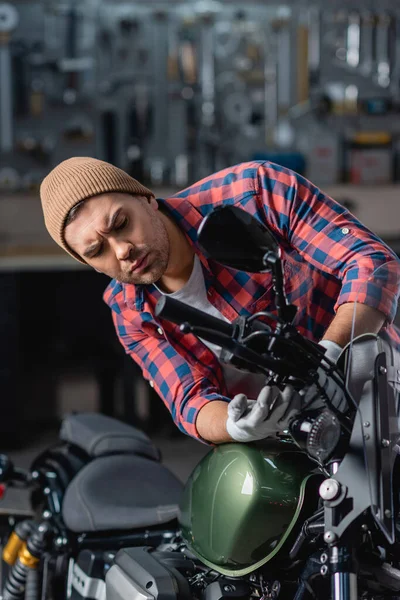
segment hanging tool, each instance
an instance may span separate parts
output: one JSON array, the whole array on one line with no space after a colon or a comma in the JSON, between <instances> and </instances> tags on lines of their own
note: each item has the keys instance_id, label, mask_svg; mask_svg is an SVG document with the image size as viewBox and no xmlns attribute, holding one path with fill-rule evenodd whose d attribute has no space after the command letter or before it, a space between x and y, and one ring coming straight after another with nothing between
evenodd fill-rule
<instances>
[{"instance_id":1,"label":"hanging tool","mask_svg":"<svg viewBox=\"0 0 400 600\"><path fill-rule=\"evenodd\" d=\"M63 97L64 104L74 104L77 98L81 85L82 73L93 69L93 61L91 56L79 56L79 31L82 26L82 19L81 8L78 9L76 0L72 0L69 5L65 14L66 20L66 30L64 46L65 47L64 56L59 62L58 66L61 72L65 74L65 85Z\"/></svg>"},{"instance_id":2,"label":"hanging tool","mask_svg":"<svg viewBox=\"0 0 400 600\"><path fill-rule=\"evenodd\" d=\"M291 54L291 34L290 29L291 13L289 9L283 7L278 10L276 19L272 24L276 38L277 62L277 108L278 118L274 137L275 145L279 148L289 148L293 145L294 139L294 132L288 114L291 103L291 82L289 65ZM309 56L308 52L309 42L309 38L307 35L307 46L306 53L309 65Z\"/></svg>"},{"instance_id":3,"label":"hanging tool","mask_svg":"<svg viewBox=\"0 0 400 600\"><path fill-rule=\"evenodd\" d=\"M141 181L144 180L145 175L144 170L144 148L146 141L150 137L151 119L151 106L149 100L149 90L147 84L140 83L135 85L134 92L128 111L127 118L126 136L127 172L133 177Z\"/></svg>"},{"instance_id":4,"label":"hanging tool","mask_svg":"<svg viewBox=\"0 0 400 600\"><path fill-rule=\"evenodd\" d=\"M268 147L274 145L274 134L278 120L278 108L277 85L277 56L276 41L272 35L272 31L268 31L269 35L265 35L264 46L264 82L265 112L264 116L265 130L265 140Z\"/></svg>"},{"instance_id":5,"label":"hanging tool","mask_svg":"<svg viewBox=\"0 0 400 600\"><path fill-rule=\"evenodd\" d=\"M308 71L309 65L309 57L308 53L309 49L309 26L307 16L307 14L300 13L297 31L297 102L301 104L309 100L309 75Z\"/></svg>"},{"instance_id":6,"label":"hanging tool","mask_svg":"<svg viewBox=\"0 0 400 600\"><path fill-rule=\"evenodd\" d=\"M346 37L346 61L349 67L358 67L360 62L360 23L361 21L359 12L352 11L348 17L348 21Z\"/></svg>"},{"instance_id":7,"label":"hanging tool","mask_svg":"<svg viewBox=\"0 0 400 600\"><path fill-rule=\"evenodd\" d=\"M382 12L378 17L376 28L376 81L381 87L386 88L390 86L390 73L389 50L389 37L392 19L388 13Z\"/></svg>"},{"instance_id":8,"label":"hanging tool","mask_svg":"<svg viewBox=\"0 0 400 600\"><path fill-rule=\"evenodd\" d=\"M321 49L321 11L319 7L314 6L309 8L308 12L309 24L308 51L308 57L309 79L311 85L315 85L318 84L320 75ZM288 68L288 74L290 71Z\"/></svg>"},{"instance_id":9,"label":"hanging tool","mask_svg":"<svg viewBox=\"0 0 400 600\"><path fill-rule=\"evenodd\" d=\"M215 31L214 27L216 15L220 9L212 2L199 2L196 6L201 26L200 51L200 69L199 80L201 92L201 112L200 121L201 127L199 137L200 141L199 148L199 173L202 178L207 175L216 170L218 135L216 128L216 116L215 75Z\"/></svg>"},{"instance_id":10,"label":"hanging tool","mask_svg":"<svg viewBox=\"0 0 400 600\"><path fill-rule=\"evenodd\" d=\"M360 70L363 75L368 76L371 74L373 67L373 63L374 23L374 14L367 10L361 13L360 59Z\"/></svg>"},{"instance_id":11,"label":"hanging tool","mask_svg":"<svg viewBox=\"0 0 400 600\"><path fill-rule=\"evenodd\" d=\"M168 138L168 106L169 102L168 89L168 72L167 68L168 56L168 13L163 9L158 9L153 14L153 19L154 23L153 32L153 96L152 100L153 106L157 108L153 113L153 123L152 121L153 134L152 138L153 146L150 151L151 156L149 163L150 180L152 185L160 185L165 183L167 170L167 158L166 141Z\"/></svg>"},{"instance_id":12,"label":"hanging tool","mask_svg":"<svg viewBox=\"0 0 400 600\"><path fill-rule=\"evenodd\" d=\"M8 3L0 3L0 151L5 153L10 152L13 148L13 120L12 77L10 43L11 34L17 26L19 21L18 13L14 6Z\"/></svg>"}]
</instances>

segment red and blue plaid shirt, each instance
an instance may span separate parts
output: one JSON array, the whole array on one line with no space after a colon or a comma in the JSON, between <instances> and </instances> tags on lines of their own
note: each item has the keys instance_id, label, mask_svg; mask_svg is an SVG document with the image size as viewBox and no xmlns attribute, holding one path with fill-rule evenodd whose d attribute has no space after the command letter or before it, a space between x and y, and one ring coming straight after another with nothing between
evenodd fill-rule
<instances>
[{"instance_id":1,"label":"red and blue plaid shirt","mask_svg":"<svg viewBox=\"0 0 400 600\"><path fill-rule=\"evenodd\" d=\"M320 341L341 303L357 301L376 308L386 315L388 324L392 322L395 315L400 284L400 264L393 252L350 213L304 178L287 169L268 162L256 161L237 165L212 175L168 199L159 200L187 235L201 261L209 300L223 315L233 322L239 315L249 315L260 310L274 310L271 274L257 274L233 270L205 257L198 246L197 232L202 219L218 206L234 205L252 214L271 229L282 251L288 301L299 307L295 323L302 335L315 341ZM105 291L104 299L111 308L114 322L119 338L126 351L141 367L143 374L160 396L170 411L175 422L182 431L198 439L196 418L203 405L214 400L229 401L220 363L212 351L193 334L182 334L175 324L154 318L154 308L160 293L153 285L145 286L126 284L113 280ZM400 347L400 332L392 325L387 325L386 332L396 346ZM382 265L378 277L372 277L373 271Z\"/></svg>"}]
</instances>

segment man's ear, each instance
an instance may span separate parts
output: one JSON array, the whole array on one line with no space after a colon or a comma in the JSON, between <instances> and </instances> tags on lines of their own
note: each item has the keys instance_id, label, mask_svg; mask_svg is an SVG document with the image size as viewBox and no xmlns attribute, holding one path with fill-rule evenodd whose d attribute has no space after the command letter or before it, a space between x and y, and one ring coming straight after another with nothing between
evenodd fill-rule
<instances>
[{"instance_id":1,"label":"man's ear","mask_svg":"<svg viewBox=\"0 0 400 600\"><path fill-rule=\"evenodd\" d=\"M155 197L156 196L151 196L147 198L150 206L155 210L157 210L159 207L158 203Z\"/></svg>"}]
</instances>

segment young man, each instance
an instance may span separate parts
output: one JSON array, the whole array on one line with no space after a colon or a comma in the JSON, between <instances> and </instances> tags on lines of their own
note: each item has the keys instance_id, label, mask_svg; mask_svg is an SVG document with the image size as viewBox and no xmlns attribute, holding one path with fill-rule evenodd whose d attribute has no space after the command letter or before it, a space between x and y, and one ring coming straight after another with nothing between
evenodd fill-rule
<instances>
[{"instance_id":1,"label":"young man","mask_svg":"<svg viewBox=\"0 0 400 600\"><path fill-rule=\"evenodd\" d=\"M113 165L92 158L76 157L60 163L44 180L40 189L46 227L54 240L75 258L112 277L104 297L111 310L118 336L125 349L140 366L145 377L167 405L177 426L186 433L207 442L218 443L234 440L246 442L265 437L284 427L291 415L286 411L293 394L289 387L282 394L271 388L263 388L263 377L244 373L219 362L219 349L193 335L183 335L175 324L155 320L154 309L160 294L168 294L232 323L238 316L274 308L271 275L239 272L207 259L198 246L197 231L204 216L220 205L235 205L254 215L271 230L282 251L288 300L299 308L296 323L299 332L325 347L327 356L335 360L351 337L355 301L357 306L354 334L382 332L392 345L400 348L400 334L391 324L396 312L400 278L399 261L387 246L337 203L296 173L268 162L244 163L212 175L168 199L156 199L151 191ZM320 371L320 382L340 406L340 392ZM380 266L380 277L372 276Z\"/></svg>"}]
</instances>

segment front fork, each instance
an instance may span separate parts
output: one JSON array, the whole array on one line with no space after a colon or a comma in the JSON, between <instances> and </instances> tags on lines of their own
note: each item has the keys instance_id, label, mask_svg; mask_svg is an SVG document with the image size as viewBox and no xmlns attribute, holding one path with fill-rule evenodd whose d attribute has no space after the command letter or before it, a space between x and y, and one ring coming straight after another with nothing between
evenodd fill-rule
<instances>
[{"instance_id":1,"label":"front fork","mask_svg":"<svg viewBox=\"0 0 400 600\"><path fill-rule=\"evenodd\" d=\"M338 546L334 545L329 548L329 559L331 579L331 584L332 600L358 600L357 581L357 576L355 572L355 566L351 554L345 546Z\"/></svg>"}]
</instances>

